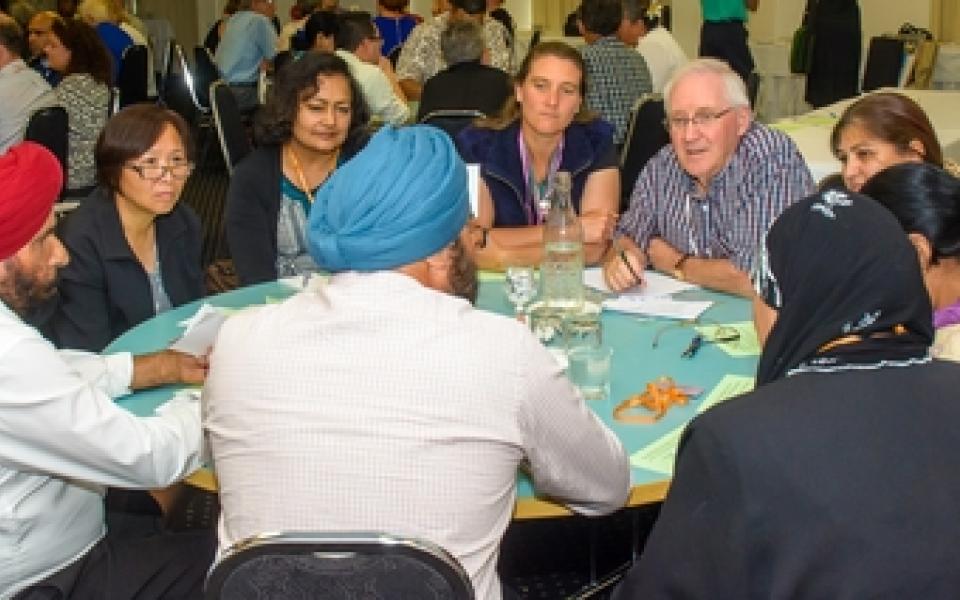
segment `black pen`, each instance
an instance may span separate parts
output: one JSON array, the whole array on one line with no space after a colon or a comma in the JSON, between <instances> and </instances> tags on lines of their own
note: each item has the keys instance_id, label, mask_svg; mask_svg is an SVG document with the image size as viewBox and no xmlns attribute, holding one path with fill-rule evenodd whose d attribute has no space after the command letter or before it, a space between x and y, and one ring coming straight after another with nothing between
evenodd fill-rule
<instances>
[{"instance_id":1,"label":"black pen","mask_svg":"<svg viewBox=\"0 0 960 600\"><path fill-rule=\"evenodd\" d=\"M627 268L630 273L634 278L637 284L641 284L642 280L640 276L634 269L627 257L625 250L621 246L617 245L619 252L619 256L621 260Z\"/></svg>"},{"instance_id":2,"label":"black pen","mask_svg":"<svg viewBox=\"0 0 960 600\"><path fill-rule=\"evenodd\" d=\"M688 347L684 351L681 355L682 358L693 358L702 346L704 339L702 335L696 334L692 339Z\"/></svg>"}]
</instances>

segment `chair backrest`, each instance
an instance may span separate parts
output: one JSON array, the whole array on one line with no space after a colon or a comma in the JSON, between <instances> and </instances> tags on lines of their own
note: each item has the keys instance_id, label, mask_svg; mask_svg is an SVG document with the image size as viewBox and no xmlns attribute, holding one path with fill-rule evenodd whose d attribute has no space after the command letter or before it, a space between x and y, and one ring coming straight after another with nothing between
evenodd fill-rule
<instances>
[{"instance_id":1,"label":"chair backrest","mask_svg":"<svg viewBox=\"0 0 960 600\"><path fill-rule=\"evenodd\" d=\"M637 101L631 114L626 138L621 154L621 213L628 208L631 195L638 175L649 160L662 148L670 142L669 135L663 123L665 116L664 102L660 94L646 94Z\"/></svg>"},{"instance_id":2,"label":"chair backrest","mask_svg":"<svg viewBox=\"0 0 960 600\"><path fill-rule=\"evenodd\" d=\"M66 175L66 170L68 157L68 116L66 110L61 105L39 109L30 115L23 139L36 142L44 146L57 157ZM64 185L67 177L64 175Z\"/></svg>"},{"instance_id":3,"label":"chair backrest","mask_svg":"<svg viewBox=\"0 0 960 600\"><path fill-rule=\"evenodd\" d=\"M280 51L276 53L273 60L274 72L275 76L281 72L287 65L293 62L294 56L291 51L287 50L288 51Z\"/></svg>"},{"instance_id":4,"label":"chair backrest","mask_svg":"<svg viewBox=\"0 0 960 600\"><path fill-rule=\"evenodd\" d=\"M117 85L119 92L119 104L120 108L136 103L146 101L148 97L148 79L152 73L152 66L149 65L147 47L142 45L131 45L124 50L121 60Z\"/></svg>"},{"instance_id":5,"label":"chair backrest","mask_svg":"<svg viewBox=\"0 0 960 600\"><path fill-rule=\"evenodd\" d=\"M451 138L455 139L459 132L469 125L475 120L479 118L484 118L486 115L480 111L469 109L444 109L432 111L423 117L419 122L423 124L431 125L439 128L445 131Z\"/></svg>"},{"instance_id":6,"label":"chair backrest","mask_svg":"<svg viewBox=\"0 0 960 600\"><path fill-rule=\"evenodd\" d=\"M195 93L200 106L205 107L210 107L209 91L212 83L220 78L219 70L214 61L209 49L204 46L195 46L194 51L195 79Z\"/></svg>"},{"instance_id":7,"label":"chair backrest","mask_svg":"<svg viewBox=\"0 0 960 600\"><path fill-rule=\"evenodd\" d=\"M748 75L746 82L748 98L751 108L755 108L756 106L760 83L760 76L755 70Z\"/></svg>"},{"instance_id":8,"label":"chair backrest","mask_svg":"<svg viewBox=\"0 0 960 600\"><path fill-rule=\"evenodd\" d=\"M229 86L221 80L217 80L211 85L209 93L214 121L218 135L225 163L229 173L232 174L233 167L243 159L252 149L244 127L238 102Z\"/></svg>"},{"instance_id":9,"label":"chair backrest","mask_svg":"<svg viewBox=\"0 0 960 600\"><path fill-rule=\"evenodd\" d=\"M889 37L874 37L870 41L864 69L862 88L864 92L872 91L882 87L897 87L900 82L901 69L903 69L905 56L904 41L900 39Z\"/></svg>"},{"instance_id":10,"label":"chair backrest","mask_svg":"<svg viewBox=\"0 0 960 600\"><path fill-rule=\"evenodd\" d=\"M288 533L259 536L241 542L226 552L211 570L206 583L206 600L304 600L322 597L326 600L346 600L356 598L415 598L419 600L471 600L474 596L472 585L466 573L456 560L442 548L426 542L376 533Z\"/></svg>"}]
</instances>

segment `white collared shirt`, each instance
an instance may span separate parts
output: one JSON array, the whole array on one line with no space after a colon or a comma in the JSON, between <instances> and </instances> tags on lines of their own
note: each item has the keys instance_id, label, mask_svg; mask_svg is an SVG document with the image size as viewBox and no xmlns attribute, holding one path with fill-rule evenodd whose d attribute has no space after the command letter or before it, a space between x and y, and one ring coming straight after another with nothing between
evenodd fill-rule
<instances>
[{"instance_id":1,"label":"white collared shirt","mask_svg":"<svg viewBox=\"0 0 960 600\"><path fill-rule=\"evenodd\" d=\"M410 114L409 107L405 101L398 97L385 73L379 67L362 61L352 52L340 49L334 52L347 63L351 73L358 83L371 113L371 117L382 122L397 125L404 125Z\"/></svg>"},{"instance_id":2,"label":"white collared shirt","mask_svg":"<svg viewBox=\"0 0 960 600\"><path fill-rule=\"evenodd\" d=\"M433 541L455 555L471 577L479 599L500 599L500 587L495 569L501 537L510 521L515 501L517 467L527 465L539 493L567 502L572 509L585 514L607 513L624 505L629 489L629 465L619 440L588 408L550 354L517 321L473 308L467 302L424 287L410 277L392 272L362 273L346 272L280 303L243 311L228 320L219 333L204 394L204 417L216 466L222 509L219 535L221 549L256 533L299 530L380 531Z\"/></svg>"}]
</instances>

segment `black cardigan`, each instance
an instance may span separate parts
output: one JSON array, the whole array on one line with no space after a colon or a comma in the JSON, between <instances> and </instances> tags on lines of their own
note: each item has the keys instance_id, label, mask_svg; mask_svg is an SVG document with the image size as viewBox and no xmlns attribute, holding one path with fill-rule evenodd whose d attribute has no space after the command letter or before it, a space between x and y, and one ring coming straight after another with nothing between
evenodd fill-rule
<instances>
[{"instance_id":1,"label":"black cardigan","mask_svg":"<svg viewBox=\"0 0 960 600\"><path fill-rule=\"evenodd\" d=\"M62 222L58 233L70 255L70 262L60 273L58 303L47 330L59 347L99 351L118 336L134 326L154 316L154 305L148 276L127 242L114 200L106 189L98 188ZM191 208L180 202L171 212L156 218L156 239L164 288L173 306L180 306L203 296L203 278L201 266L201 232L199 219Z\"/></svg>"},{"instance_id":2,"label":"black cardigan","mask_svg":"<svg viewBox=\"0 0 960 600\"><path fill-rule=\"evenodd\" d=\"M227 196L225 216L225 230L230 253L242 285L248 285L277 279L277 222L281 199L281 145L270 145L257 148L244 158L234 169ZM343 161L351 158L366 144L367 135L357 136L355 144L348 141L342 149Z\"/></svg>"}]
</instances>

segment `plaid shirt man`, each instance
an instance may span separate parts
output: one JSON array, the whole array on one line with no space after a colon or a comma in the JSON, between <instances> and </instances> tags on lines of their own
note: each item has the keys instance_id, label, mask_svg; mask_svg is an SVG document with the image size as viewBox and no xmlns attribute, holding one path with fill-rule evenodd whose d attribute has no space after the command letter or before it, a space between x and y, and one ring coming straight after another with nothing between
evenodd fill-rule
<instances>
[{"instance_id":1,"label":"plaid shirt man","mask_svg":"<svg viewBox=\"0 0 960 600\"><path fill-rule=\"evenodd\" d=\"M614 142L619 145L624 143L631 110L638 99L643 95L652 91L652 80L644 58L634 49L627 46L614 36L605 36L581 50L586 69L587 88L586 105L615 126Z\"/></svg>"},{"instance_id":2,"label":"plaid shirt man","mask_svg":"<svg viewBox=\"0 0 960 600\"><path fill-rule=\"evenodd\" d=\"M639 175L632 195L630 208L618 223L618 235L629 235L645 252L652 238L659 237L682 253L701 258L727 258L741 271L751 273L759 243L775 219L788 206L814 192L815 186L805 162L790 138L780 132L754 122L742 137L737 148L726 167L711 180L706 195L700 192L696 182L680 165L672 145L668 145L650 160Z\"/></svg>"}]
</instances>

